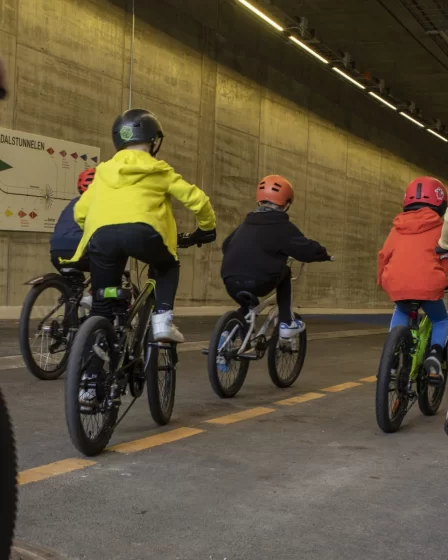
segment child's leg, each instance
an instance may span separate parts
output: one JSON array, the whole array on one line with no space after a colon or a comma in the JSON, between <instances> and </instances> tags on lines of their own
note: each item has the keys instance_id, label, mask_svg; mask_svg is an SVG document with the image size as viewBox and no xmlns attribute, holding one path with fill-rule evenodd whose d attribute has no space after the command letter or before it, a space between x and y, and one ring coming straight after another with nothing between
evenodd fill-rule
<instances>
[{"instance_id":1,"label":"child's leg","mask_svg":"<svg viewBox=\"0 0 448 560\"><path fill-rule=\"evenodd\" d=\"M448 316L445 305L444 300L443 299L435 301L427 301L422 303L422 308L429 318L433 327L432 331L431 344L433 346L438 345L443 349L446 343L448 336Z\"/></svg>"},{"instance_id":2,"label":"child's leg","mask_svg":"<svg viewBox=\"0 0 448 560\"><path fill-rule=\"evenodd\" d=\"M432 323L431 350L425 362L425 368L428 373L430 383L436 385L443 385L444 379L442 370L443 352L448 335L448 316L443 299L435 301L427 301L422 303L422 307Z\"/></svg>"},{"instance_id":3,"label":"child's leg","mask_svg":"<svg viewBox=\"0 0 448 560\"><path fill-rule=\"evenodd\" d=\"M281 279L277 285L276 291L277 295L277 302L279 310L279 322L289 325L293 321L292 302L291 268L285 266L285 269Z\"/></svg>"},{"instance_id":4,"label":"child's leg","mask_svg":"<svg viewBox=\"0 0 448 560\"><path fill-rule=\"evenodd\" d=\"M402 301L398 301L391 319L390 330L397 326L407 326L409 321L409 312L411 311L411 307L409 303Z\"/></svg>"}]
</instances>

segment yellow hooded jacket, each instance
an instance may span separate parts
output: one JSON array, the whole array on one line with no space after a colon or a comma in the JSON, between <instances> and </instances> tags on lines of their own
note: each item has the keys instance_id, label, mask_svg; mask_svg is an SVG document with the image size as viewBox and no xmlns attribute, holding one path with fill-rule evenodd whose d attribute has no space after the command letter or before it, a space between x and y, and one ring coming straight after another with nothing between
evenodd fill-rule
<instances>
[{"instance_id":1,"label":"yellow hooded jacket","mask_svg":"<svg viewBox=\"0 0 448 560\"><path fill-rule=\"evenodd\" d=\"M171 196L175 197L187 208L196 214L199 227L206 232L216 228L216 218L208 196L199 188L186 182L166 162L156 159L147 153L136 150L121 150L112 159L98 166L94 181L76 204L74 210L74 219L84 232L76 253L69 262L76 262L82 257L93 234L102 226L129 223L144 223L152 226L161 236L169 251L177 258L177 230L171 203Z\"/></svg>"}]
</instances>

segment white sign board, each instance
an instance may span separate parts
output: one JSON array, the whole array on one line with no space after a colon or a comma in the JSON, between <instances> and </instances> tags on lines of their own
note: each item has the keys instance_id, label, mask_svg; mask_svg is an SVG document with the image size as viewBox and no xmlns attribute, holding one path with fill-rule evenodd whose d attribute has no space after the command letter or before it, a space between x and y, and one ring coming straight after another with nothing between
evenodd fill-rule
<instances>
[{"instance_id":1,"label":"white sign board","mask_svg":"<svg viewBox=\"0 0 448 560\"><path fill-rule=\"evenodd\" d=\"M77 179L80 172L90 167L96 167L100 159L100 149L89 146L2 128L0 128L0 230L52 232L62 211L70 200L79 195L77 189Z\"/></svg>"}]
</instances>

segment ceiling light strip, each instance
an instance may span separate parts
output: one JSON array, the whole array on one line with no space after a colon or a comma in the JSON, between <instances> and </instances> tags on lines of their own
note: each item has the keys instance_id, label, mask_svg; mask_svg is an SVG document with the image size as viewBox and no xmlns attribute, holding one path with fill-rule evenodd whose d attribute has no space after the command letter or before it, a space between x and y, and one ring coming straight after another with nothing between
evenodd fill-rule
<instances>
[{"instance_id":1,"label":"ceiling light strip","mask_svg":"<svg viewBox=\"0 0 448 560\"><path fill-rule=\"evenodd\" d=\"M336 67L331 68L341 76L359 88L364 90L366 89L365 86L360 83L347 74Z\"/></svg>"},{"instance_id":2,"label":"ceiling light strip","mask_svg":"<svg viewBox=\"0 0 448 560\"><path fill-rule=\"evenodd\" d=\"M445 142L448 142L448 139L439 134L433 130L431 129L427 129L427 131L441 140Z\"/></svg>"},{"instance_id":3,"label":"ceiling light strip","mask_svg":"<svg viewBox=\"0 0 448 560\"><path fill-rule=\"evenodd\" d=\"M425 128L425 125L413 118L411 116L404 112L400 112L399 114L404 117L418 126L422 128Z\"/></svg>"},{"instance_id":4,"label":"ceiling light strip","mask_svg":"<svg viewBox=\"0 0 448 560\"><path fill-rule=\"evenodd\" d=\"M325 64L329 64L329 61L312 49L306 45L306 44L295 37L290 35L289 39L292 41L297 45L316 58L320 61Z\"/></svg>"},{"instance_id":5,"label":"ceiling light strip","mask_svg":"<svg viewBox=\"0 0 448 560\"><path fill-rule=\"evenodd\" d=\"M369 92L369 96L370 95L379 101L383 104L390 108L394 110L397 110L397 107L396 107L390 103L380 96L373 92Z\"/></svg>"},{"instance_id":6,"label":"ceiling light strip","mask_svg":"<svg viewBox=\"0 0 448 560\"><path fill-rule=\"evenodd\" d=\"M246 0L238 0L238 2L239 2L250 10L255 14L273 27L277 30L281 32L285 31L282 27L269 17L253 5L251 4Z\"/></svg>"}]
</instances>

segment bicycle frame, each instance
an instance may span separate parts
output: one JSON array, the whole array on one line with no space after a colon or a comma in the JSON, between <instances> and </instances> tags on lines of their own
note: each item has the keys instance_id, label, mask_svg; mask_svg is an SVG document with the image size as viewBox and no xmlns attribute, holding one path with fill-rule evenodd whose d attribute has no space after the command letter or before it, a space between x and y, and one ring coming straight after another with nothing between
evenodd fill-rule
<instances>
[{"instance_id":1,"label":"bicycle frame","mask_svg":"<svg viewBox=\"0 0 448 560\"><path fill-rule=\"evenodd\" d=\"M410 374L410 378L412 381L416 381L418 377L420 369L420 365L422 364L424 357L431 335L432 326L429 318L425 315L418 325L419 326L411 325L411 331L414 342L414 351L412 357L412 365Z\"/></svg>"},{"instance_id":2,"label":"bicycle frame","mask_svg":"<svg viewBox=\"0 0 448 560\"><path fill-rule=\"evenodd\" d=\"M249 327L248 331L240 348L238 351L237 356L244 354L249 344L253 340L266 335L272 322L278 317L278 310L276 306L276 294L274 293L254 308L245 316L245 320ZM265 321L255 336L253 336L255 328L255 323L256 319L266 308L271 306L275 306L269 312ZM235 334L238 328L237 324L229 334L219 350L222 351ZM299 271L296 277L292 278L293 281L298 280L301 276L306 263L301 263ZM287 266L292 266L293 260L291 257L287 262Z\"/></svg>"}]
</instances>

